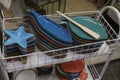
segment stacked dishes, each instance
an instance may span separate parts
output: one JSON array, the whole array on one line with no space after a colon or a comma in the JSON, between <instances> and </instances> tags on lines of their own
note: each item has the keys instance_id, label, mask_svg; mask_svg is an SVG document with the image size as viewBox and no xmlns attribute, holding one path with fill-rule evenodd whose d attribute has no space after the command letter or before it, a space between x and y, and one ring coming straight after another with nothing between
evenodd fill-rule
<instances>
[{"instance_id":1,"label":"stacked dishes","mask_svg":"<svg viewBox=\"0 0 120 80\"><path fill-rule=\"evenodd\" d=\"M102 25L96 20L92 18L85 16L77 16L79 17L74 17L73 20L82 25L88 28L96 33L100 35L101 36L97 39L94 38L87 33L82 30L82 29L75 25L70 22L68 22L69 28L70 31L74 42L74 45L84 44L89 43L91 43L104 40L108 38L108 35L106 31L104 26ZM91 45L89 45L89 48L94 48L95 46L96 49L98 49L96 48L101 46L101 43L97 44ZM87 47L88 49L88 46L85 46L85 49Z\"/></svg>"},{"instance_id":2,"label":"stacked dishes","mask_svg":"<svg viewBox=\"0 0 120 80\"><path fill-rule=\"evenodd\" d=\"M85 64L83 58L82 60L72 61L63 63L56 66L56 72L57 74L60 79L61 80L74 80L72 79L79 80L86 80L88 74L86 73L84 67L85 69Z\"/></svg>"},{"instance_id":3,"label":"stacked dishes","mask_svg":"<svg viewBox=\"0 0 120 80\"><path fill-rule=\"evenodd\" d=\"M5 55L6 57L15 56L24 55L29 53L35 51L35 39L33 34L29 33L26 32L24 26L20 26L17 30L4 30L6 36L6 40L4 44L5 50L4 49Z\"/></svg>"},{"instance_id":4,"label":"stacked dishes","mask_svg":"<svg viewBox=\"0 0 120 80\"><path fill-rule=\"evenodd\" d=\"M35 35L36 35L37 41L36 40L38 49L42 50L40 51L45 51L50 50L62 48L66 47L71 46L72 42L72 39L70 34L66 29L55 22L41 15L35 11L29 11L24 18L25 18L29 21L26 22L30 24L28 25L31 25L31 28ZM58 51L53 53L54 52L50 53L46 53L49 55L55 57L53 56L60 57L58 56L63 57L66 55L64 53L67 51L65 50L61 52ZM62 55L64 56L59 56Z\"/></svg>"},{"instance_id":5,"label":"stacked dishes","mask_svg":"<svg viewBox=\"0 0 120 80\"><path fill-rule=\"evenodd\" d=\"M37 70L38 75L47 74L51 74L53 70L53 66L52 65L49 65L45 66L36 68Z\"/></svg>"}]
</instances>

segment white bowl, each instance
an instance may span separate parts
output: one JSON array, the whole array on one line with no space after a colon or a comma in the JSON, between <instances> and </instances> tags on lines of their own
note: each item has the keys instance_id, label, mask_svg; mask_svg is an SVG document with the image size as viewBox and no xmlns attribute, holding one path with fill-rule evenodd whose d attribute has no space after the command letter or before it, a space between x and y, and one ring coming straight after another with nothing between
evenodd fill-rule
<instances>
[{"instance_id":1,"label":"white bowl","mask_svg":"<svg viewBox=\"0 0 120 80\"><path fill-rule=\"evenodd\" d=\"M33 70L22 70L24 71L19 71L15 76L15 80L37 80L37 75L35 71Z\"/></svg>"}]
</instances>

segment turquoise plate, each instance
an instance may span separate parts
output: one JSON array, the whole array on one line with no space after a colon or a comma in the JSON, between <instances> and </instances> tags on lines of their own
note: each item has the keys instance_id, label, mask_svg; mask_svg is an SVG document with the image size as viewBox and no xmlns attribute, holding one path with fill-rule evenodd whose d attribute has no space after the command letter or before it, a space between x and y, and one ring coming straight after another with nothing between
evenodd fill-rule
<instances>
[{"instance_id":1,"label":"turquoise plate","mask_svg":"<svg viewBox=\"0 0 120 80\"><path fill-rule=\"evenodd\" d=\"M100 36L97 40L98 40L102 40L107 39L108 35L103 25L102 25L96 20L95 19L84 16L80 16L78 17L74 17L73 20L82 25L86 27L100 35ZM70 22L69 21L69 26L72 32L74 32L78 37L88 40L96 40L95 38L94 38L85 32L75 25Z\"/></svg>"}]
</instances>

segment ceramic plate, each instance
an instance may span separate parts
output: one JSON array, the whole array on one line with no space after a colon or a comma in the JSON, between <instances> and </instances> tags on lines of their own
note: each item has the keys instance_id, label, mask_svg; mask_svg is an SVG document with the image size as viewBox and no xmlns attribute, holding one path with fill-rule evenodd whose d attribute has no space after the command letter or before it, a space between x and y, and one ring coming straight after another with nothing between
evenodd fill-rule
<instances>
[{"instance_id":1,"label":"ceramic plate","mask_svg":"<svg viewBox=\"0 0 120 80\"><path fill-rule=\"evenodd\" d=\"M55 22L45 17L34 11L29 11L29 13L33 15L37 22L41 25L43 25L38 27L41 27L44 31L48 31L46 32L48 33L54 37L54 38L58 38L57 39L62 41L65 42L71 43L72 41L70 33L63 27Z\"/></svg>"},{"instance_id":2,"label":"ceramic plate","mask_svg":"<svg viewBox=\"0 0 120 80\"><path fill-rule=\"evenodd\" d=\"M92 18L81 16L83 17L80 16L78 17L74 17L73 20L82 25L86 27L100 35L99 39L98 40L102 40L107 39L108 35L103 25L102 25L96 20ZM91 36L85 32L75 25L70 22L69 21L69 26L72 31L73 32L79 37L83 39L90 40L97 40Z\"/></svg>"},{"instance_id":3,"label":"ceramic plate","mask_svg":"<svg viewBox=\"0 0 120 80\"><path fill-rule=\"evenodd\" d=\"M34 70L23 70L25 71L20 71L16 76L15 80L37 80L37 76Z\"/></svg>"},{"instance_id":4,"label":"ceramic plate","mask_svg":"<svg viewBox=\"0 0 120 80\"><path fill-rule=\"evenodd\" d=\"M29 18L30 21L32 23L32 25L34 25L33 27L34 27L34 29L32 28L32 30L34 30L35 33L36 33L37 35L39 34L40 35L43 36L44 35L44 37L48 37L49 39L46 38L47 40L49 40L49 42L54 41L54 43L55 45L58 45L58 46L61 45L61 46L70 46L71 45L71 43L61 42L61 41L56 40L56 38L53 38L53 36L50 36L50 34L46 33L44 30L41 29L40 27L38 27L39 26L35 19L34 19L35 18L29 15L29 16L26 17ZM56 42L57 44L55 44ZM52 40L50 41L50 40ZM36 24L36 25L35 25ZM41 25L40 25L41 26ZM32 27L32 26L31 27Z\"/></svg>"},{"instance_id":5,"label":"ceramic plate","mask_svg":"<svg viewBox=\"0 0 120 80\"><path fill-rule=\"evenodd\" d=\"M83 59L79 60L73 61L63 63L60 65L61 69L65 72L70 73L75 73L79 72L83 70L85 66L85 63Z\"/></svg>"}]
</instances>

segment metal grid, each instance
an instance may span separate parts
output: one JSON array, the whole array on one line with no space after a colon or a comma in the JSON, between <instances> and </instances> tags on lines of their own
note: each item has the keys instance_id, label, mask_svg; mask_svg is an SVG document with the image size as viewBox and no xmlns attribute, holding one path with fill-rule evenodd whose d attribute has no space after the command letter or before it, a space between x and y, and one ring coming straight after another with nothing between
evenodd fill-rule
<instances>
[{"instance_id":1,"label":"metal grid","mask_svg":"<svg viewBox=\"0 0 120 80\"><path fill-rule=\"evenodd\" d=\"M79 59L88 58L100 55L109 54L113 53L113 52L116 48L119 41L119 39L118 35L112 28L106 20L105 20L100 11L86 11L88 12L83 12L69 13L65 14L71 16L69 17L82 16L88 16L92 18L94 18L100 22L100 24L104 25L107 32L109 36L106 40L102 41L100 41L92 43L85 44L73 46L71 47L63 48L52 50L42 52L40 51L36 48L36 51L30 54L17 56L11 57L5 57L4 54L4 46L2 46L2 59L3 65L7 66L4 68L8 71L6 72L12 72L14 71L27 69L32 68L48 65L51 65L65 62ZM12 25L15 25L15 27L19 25L24 24L24 19L21 17L17 17L15 18L7 18L3 19L3 30L7 29L8 28ZM47 15L46 17L50 18L50 19L55 21L60 24L62 23L61 21L62 17L56 14L54 15ZM97 72L94 66L89 66L90 70L94 71L93 72L92 74L94 75L95 79L99 77ZM15 58L24 58L22 57L27 57L27 61L23 62L24 61L14 61ZM65 52L63 51L67 52L64 54L54 55L54 53L59 52ZM65 56L67 57L57 59L56 57L63 57L61 56ZM97 47L96 46L97 44L101 44L101 46ZM4 38L3 42L4 44L5 36L3 32L3 34ZM45 54L52 54L52 56L49 56ZM10 62L6 61L8 60L11 59L11 61ZM94 44L94 47L91 48L91 44L93 46ZM109 64L109 59L108 62ZM106 66L107 68L107 63ZM100 76L102 76L101 74Z\"/></svg>"}]
</instances>

